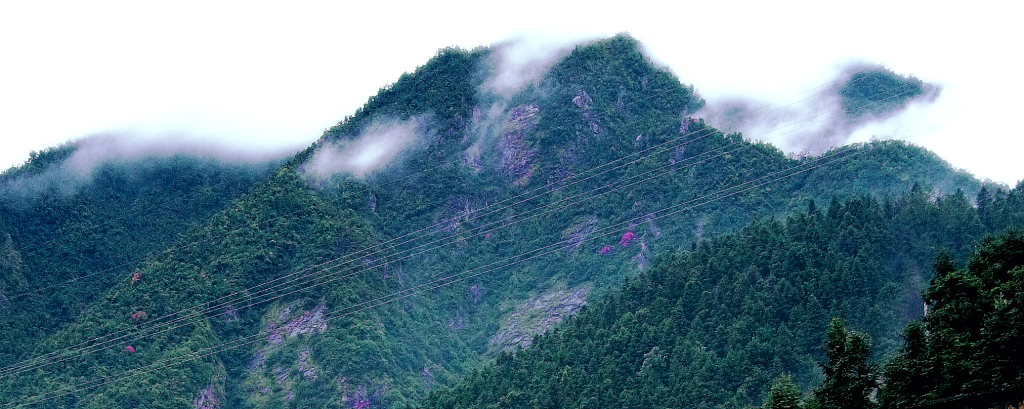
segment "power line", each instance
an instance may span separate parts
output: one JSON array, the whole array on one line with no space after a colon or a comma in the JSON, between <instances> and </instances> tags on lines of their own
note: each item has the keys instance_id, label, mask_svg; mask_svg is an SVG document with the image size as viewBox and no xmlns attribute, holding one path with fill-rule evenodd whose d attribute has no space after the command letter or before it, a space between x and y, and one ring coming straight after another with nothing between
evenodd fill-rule
<instances>
[{"instance_id":1,"label":"power line","mask_svg":"<svg viewBox=\"0 0 1024 409\"><path fill-rule=\"evenodd\" d=\"M175 251L196 243L211 241L241 230L240 228L198 242L186 243L169 248L159 252L147 255L110 267L91 273L48 285L44 287L7 296L7 300L11 301L31 294L35 294L42 291L75 282L143 261L147 258L152 258ZM770 112L780 110L786 106L793 105L814 98L814 94L802 99L784 104L780 103L769 104L754 110L754 112L763 111ZM300 213L307 209L300 209L265 220L264 222L270 222ZM812 88L803 93L810 94L817 90L833 84L833 82L827 82ZM635 154L660 147L678 140L671 139L636 153ZM556 181L534 189L540 189L555 185ZM417 175L413 173L398 180L407 180ZM612 161L591 170L600 168L616 161ZM641 99L645 101L655 97L649 96ZM855 78L851 82L864 80L861 78ZM41 250L36 250L29 254L34 254ZM95 225L92 229L100 227ZM681 137L687 137L689 133ZM238 201L243 199L236 199Z\"/></svg>"},{"instance_id":2,"label":"power line","mask_svg":"<svg viewBox=\"0 0 1024 409\"><path fill-rule=\"evenodd\" d=\"M666 207L648 215L638 217L598 230L607 232L583 239L587 241L604 237L617 230L623 223L627 226L634 222L645 219L651 221L670 216L760 187L764 185L789 178L834 162L852 157L865 152L860 150L845 154L840 151L819 158L815 164L802 163L786 169L774 172L760 178L742 183L678 204ZM567 239L505 259L515 259L533 253L537 253L527 258L519 259L495 268L470 274L483 266L465 272L444 277L381 297L366 301L336 312L324 315L326 320L334 320L373 308L388 304L408 297L446 286L559 251L569 240ZM180 357L168 358L151 364L127 371L117 378L108 377L74 386L72 388L27 398L11 407L25 406L46 401L61 396L99 387L110 383L203 358L217 353L251 344L262 339L265 334L260 332L252 335ZM792 173L772 178L771 176L791 171ZM761 179L760 183L750 184ZM354 307L359 309L346 311ZM826 160L837 156L837 159ZM542 249L547 251L539 253Z\"/></svg>"},{"instance_id":3,"label":"power line","mask_svg":"<svg viewBox=\"0 0 1024 409\"><path fill-rule=\"evenodd\" d=\"M320 286L337 280L341 278L350 277L360 272L355 272L339 278L335 278L327 281L319 283L310 287L305 287L272 297L272 298L245 305L237 308L244 308L270 301L307 289ZM6 373L0 377L9 375L13 373L17 373L51 364L65 361L74 357L73 356L53 362L44 362L38 365L30 362L18 368L7 367L7 373ZM470 237L484 234L486 232L499 229L536 217L567 207L568 205L552 209L539 214L534 214L523 220L516 221L508 224L489 229L483 232L477 233ZM85 351L96 346L100 346L105 343L116 341L129 336L126 334L112 340L103 341L85 348L83 350L75 352L96 352L101 350L108 349L115 345L111 344L106 347L90 351ZM217 306L211 307L205 310L196 312L192 316L202 317L202 314L213 311L222 306L225 306L229 308L234 308L233 302L229 302ZM637 184L650 179L663 175L668 172L663 172L654 176L648 177L629 184L624 186L620 186L615 189L619 189ZM172 328L154 333L144 334L135 338L136 339L149 335L153 335L169 331L190 324L187 321L185 324L179 325ZM161 325L169 325L190 317L190 315L182 318L176 319L169 322L157 325L155 324L145 329L147 331L155 327L159 327ZM617 181L581 194L577 194L576 196L584 196L596 191L619 183L621 181ZM424 246L435 243L444 239L438 239L398 253L399 254L411 251ZM414 254L409 256L403 257L397 261L403 260L428 251L445 246L444 245L440 245ZM509 219L513 219L530 212L523 212L491 224L502 222ZM567 201L573 197L571 196L558 201L541 207L542 208L549 207L563 201ZM657 168L639 175L632 176L632 178L637 178L658 170ZM264 296L259 292L265 292L274 289L272 288L257 292L256 296ZM95 339L70 347L73 348L86 343L91 342L100 338L93 338ZM484 225L470 231L484 229L488 225ZM328 267L320 271L322 272L338 266L337 265ZM229 312L229 310L225 310L224 312L214 315L214 317ZM594 197L602 195L612 191L608 191L595 195ZM377 266L368 266L364 271L369 270ZM717 157L732 152L730 151L714 156ZM698 164L714 158L713 156L712 158L700 161ZM754 145L747 145L740 148L740 149L752 146ZM253 294L248 294L249 299L253 298ZM285 282L274 287L278 287L284 284L288 284ZM301 276L299 279L308 278L308 277ZM327 263L322 263L317 266L322 266ZM728 147L733 144L729 144L722 148ZM555 189L548 193L550 193L560 189ZM317 277L313 277L311 281L317 279ZM225 298L224 296L214 301L215 301ZM41 359L46 359L46 356L42 356ZM59 350L56 354L61 354ZM696 157L686 159L695 159ZM339 271L332 274L340 273ZM287 288L283 290L287 292ZM175 313L170 316L176 315ZM539 209L534 209L535 211Z\"/></svg>"},{"instance_id":4,"label":"power line","mask_svg":"<svg viewBox=\"0 0 1024 409\"><path fill-rule=\"evenodd\" d=\"M221 308L226 308L223 312L213 315L213 317L228 313L232 309L246 308L274 300L301 291L321 286L339 279L350 277L362 272L371 270L380 265L367 265L348 268L349 274L309 286L299 286L315 281L329 278L333 275L339 274L344 271L335 271L322 277L314 276L299 275L293 279L258 291L254 294L244 294L246 290L241 290L179 312L183 312L224 299L231 295L238 294L243 294L244 298L236 300L224 302L167 322L160 323L154 322L142 331L148 331L173 324L185 320L185 323L161 331L133 336L135 340L165 332L190 324L189 319L194 318L205 318L205 314ZM471 229L474 233L471 237L480 236L493 231L501 229L565 208L575 202L540 213L534 213L521 220L514 220L521 216L546 207L550 207L577 197L588 195L598 190L622 183L620 180L586 192L574 195L529 211L518 213L512 216ZM12 366L5 369L0 378L48 365L61 362L78 357L83 353L97 352L115 346L112 342L131 337L138 328L120 331L123 335L94 344L75 351L69 351L67 357L53 361L36 364L32 362L16 367ZM446 241L449 237L443 237L391 255L385 263L401 261L448 245L444 243L394 260L389 258L400 255L436 243ZM665 170L660 168L682 166L687 166L691 164L670 164L630 178L636 178L660 170L664 170L654 176L645 177L626 186L629 186L670 172L674 169ZM331 270L359 260L355 257L340 264L324 266L337 259L316 265L324 268L312 274L328 272ZM271 298L239 306L234 303L272 295ZM692 165L699 164L749 146L744 146L702 160ZM64 349L40 357L36 360L47 359L51 356L63 353ZM102 337L98 337L71 347L75 348L81 345L95 341ZM289 291L289 287L297 289L282 294L274 295L276 291ZM385 248L365 256L366 257L383 252L389 249ZM110 344L97 350L93 348L105 344ZM175 313L161 318L168 318L179 314ZM594 195L598 196L611 192L607 191ZM736 142L725 146L737 145ZM418 238L414 238L406 242L414 241ZM308 271L310 267L299 271ZM359 267L363 270L353 271ZM498 226L493 226L499 223L505 223ZM420 237L428 237L428 234ZM108 336L118 335L116 333Z\"/></svg>"}]
</instances>

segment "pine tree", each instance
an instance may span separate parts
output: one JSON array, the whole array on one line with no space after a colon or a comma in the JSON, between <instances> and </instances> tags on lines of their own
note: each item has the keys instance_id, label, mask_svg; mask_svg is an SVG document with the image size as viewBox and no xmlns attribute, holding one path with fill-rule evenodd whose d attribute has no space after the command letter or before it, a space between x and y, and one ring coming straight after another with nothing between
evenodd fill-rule
<instances>
[{"instance_id":1,"label":"pine tree","mask_svg":"<svg viewBox=\"0 0 1024 409\"><path fill-rule=\"evenodd\" d=\"M876 387L875 370L869 362L871 346L871 340L866 334L848 330L842 319L833 319L828 330L826 348L827 363L821 366L826 378L822 385L815 391L813 399L808 406L814 409L859 409L870 408L874 406L870 398L871 391Z\"/></svg>"},{"instance_id":2,"label":"pine tree","mask_svg":"<svg viewBox=\"0 0 1024 409\"><path fill-rule=\"evenodd\" d=\"M769 393L767 400L764 406L765 409L798 409L802 407L801 402L801 394L792 376L787 374L777 378L771 387Z\"/></svg>"},{"instance_id":3,"label":"pine tree","mask_svg":"<svg viewBox=\"0 0 1024 409\"><path fill-rule=\"evenodd\" d=\"M1018 232L1012 231L1002 236L986 239L972 257L967 269L957 269L948 253L941 253L935 264L935 274L925 295L931 310L922 323L911 324L904 333L905 347L885 368L886 383L880 394L882 408L902 408L937 399L950 398L965 394L995 391L1021 386L1024 382L1021 374L1024 339L1024 265L1024 237Z\"/></svg>"},{"instance_id":4,"label":"pine tree","mask_svg":"<svg viewBox=\"0 0 1024 409\"><path fill-rule=\"evenodd\" d=\"M924 326L919 323L911 323L906 329L903 334L905 342L900 354L892 359L885 367L884 375L885 383L879 395L880 406L884 409L906 408L920 402L929 390L930 380L928 376L927 347L927 336Z\"/></svg>"}]
</instances>

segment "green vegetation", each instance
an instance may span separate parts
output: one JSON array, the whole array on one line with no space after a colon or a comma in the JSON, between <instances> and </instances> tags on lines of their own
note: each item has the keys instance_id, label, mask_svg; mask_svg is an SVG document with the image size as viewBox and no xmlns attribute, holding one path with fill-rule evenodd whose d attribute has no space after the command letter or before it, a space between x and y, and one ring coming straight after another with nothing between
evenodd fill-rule
<instances>
[{"instance_id":1,"label":"green vegetation","mask_svg":"<svg viewBox=\"0 0 1024 409\"><path fill-rule=\"evenodd\" d=\"M772 403L791 407L794 388L820 384L824 329L833 315L866 332L885 355L899 349L898 329L921 314L918 293L928 280L928 265L941 247L963 257L984 234L1021 222L1021 191L985 186L925 150L897 141L846 146L828 154L840 159L820 167L818 158L792 159L773 147L720 132L687 116L703 103L693 90L646 59L633 39L619 36L575 48L537 81L509 97L490 94L482 84L492 72L491 51L448 49L382 91L352 116L326 132L321 141L252 183L256 174L181 157L162 164L114 163L74 192L52 192L0 209L0 291L12 294L117 265L106 275L0 308L24 309L9 320L15 340L5 363L55 351L113 333L131 334L99 352L66 355L61 362L0 378L0 405L49 392L59 396L38 407L187 407L274 408L301 407L397 407L425 401L437 407L570 407L737 406L759 402L771 382L786 372ZM301 165L323 144L353 138L375 123L416 120L420 137L404 155L379 172L364 178L340 174L328 180L307 180ZM364 303L457 273L483 270L487 273L370 309L351 311ZM145 330L195 305L226 299L232 301L158 335ZM63 160L56 149L9 175L42 175L49 169L34 162ZM750 180L780 180L710 202L707 197ZM253 285L295 277L302 280L263 298ZM179 365L122 379L123 371L180 358ZM508 266L509 258L547 245L555 251ZM670 217L656 218L659 208L707 201ZM111 382L98 388L67 393L61 391L92 380ZM56 239L60 251L44 250L46 241ZM579 318L568 317L588 302ZM149 254L137 263L126 257Z\"/></svg>"},{"instance_id":2,"label":"green vegetation","mask_svg":"<svg viewBox=\"0 0 1024 409\"><path fill-rule=\"evenodd\" d=\"M772 386L764 408L838 408L913 408L939 404L935 407L1003 407L1019 405L1024 399L1019 392L1024 383L1024 358L1020 350L1023 340L1019 325L1024 317L1024 239L1019 230L1011 230L1005 234L986 238L974 252L966 269L957 269L949 253L941 253L937 259L934 276L924 295L932 310L919 322L910 323L903 332L904 346L879 372L869 361L870 342L866 335L846 330L838 320L832 322L826 344L828 363L824 366L825 380L806 401L802 401L799 391L786 375Z\"/></svg>"},{"instance_id":3,"label":"green vegetation","mask_svg":"<svg viewBox=\"0 0 1024 409\"><path fill-rule=\"evenodd\" d=\"M931 201L919 188L899 200L880 202L871 198L857 198L844 203L834 202L824 211L813 204L782 222L762 219L736 233L701 242L695 248L664 259L617 290L586 307L580 315L552 333L536 340L531 348L501 357L454 388L435 393L423 406L431 408L578 407L734 407L760 403L772 381L783 374L792 374L805 391L818 384L810 407L863 407L876 378L868 356L873 343L879 357L894 353L899 345L898 329L922 313L922 300L916 296L929 280L927 267L938 248L950 248L961 257L983 236L977 211L961 193ZM1020 188L1002 195L1007 200L994 205L1017 217L1024 211ZM782 383L771 402L786 401L793 391ZM828 325L829 317L841 317L866 333L850 332L840 320ZM817 362L827 362L819 373Z\"/></svg>"},{"instance_id":4,"label":"green vegetation","mask_svg":"<svg viewBox=\"0 0 1024 409\"><path fill-rule=\"evenodd\" d=\"M67 145L32 155L25 165L5 171L0 177L0 238L0 312L0 366L5 366L33 351L37 342L78 317L116 281L125 277L148 255L156 254L173 245L185 231L205 222L208 217L248 191L266 175L269 165L233 165L183 156L107 163L97 167L88 175L82 175L64 164L75 151L76 145ZM66 280L85 277L67 285Z\"/></svg>"},{"instance_id":5,"label":"green vegetation","mask_svg":"<svg viewBox=\"0 0 1024 409\"><path fill-rule=\"evenodd\" d=\"M931 309L922 322L909 325L904 334L905 345L901 352L886 365L884 373L887 380L880 395L881 406L885 408L903 408L939 399L1024 386L1024 350L1024 333L1021 325L1024 321L1024 237L1018 231L987 239L972 256L966 268L958 269L947 254L937 260L935 274L924 296Z\"/></svg>"},{"instance_id":6,"label":"green vegetation","mask_svg":"<svg viewBox=\"0 0 1024 409\"><path fill-rule=\"evenodd\" d=\"M767 409L799 409L801 406L802 397L799 389L793 379L791 375L782 375L772 385L764 407Z\"/></svg>"},{"instance_id":7,"label":"green vegetation","mask_svg":"<svg viewBox=\"0 0 1024 409\"><path fill-rule=\"evenodd\" d=\"M903 77L887 69L879 67L854 73L841 87L839 91L842 106L845 112L851 119L856 120L867 115L881 115L898 110L913 100L925 94L930 89L920 80L913 77ZM878 95L898 95L894 98L882 98Z\"/></svg>"},{"instance_id":8,"label":"green vegetation","mask_svg":"<svg viewBox=\"0 0 1024 409\"><path fill-rule=\"evenodd\" d=\"M877 385L875 378L876 369L869 363L872 345L869 335L848 330L842 320L834 319L828 329L825 346L825 354L828 362L822 365L823 382L815 391L807 407L819 409L863 409L871 406L870 394Z\"/></svg>"}]
</instances>

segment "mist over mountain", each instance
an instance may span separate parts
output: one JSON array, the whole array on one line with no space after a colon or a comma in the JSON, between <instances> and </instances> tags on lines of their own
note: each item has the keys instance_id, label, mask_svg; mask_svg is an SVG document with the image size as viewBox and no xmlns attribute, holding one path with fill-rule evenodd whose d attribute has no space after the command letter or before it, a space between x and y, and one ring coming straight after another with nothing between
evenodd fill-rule
<instances>
[{"instance_id":1,"label":"mist over mountain","mask_svg":"<svg viewBox=\"0 0 1024 409\"><path fill-rule=\"evenodd\" d=\"M273 164L231 163L185 156L142 156L131 158L116 151L82 155L80 149L90 149L88 145L70 144L36 153L26 164L0 173L0 236L3 272L0 282L0 319L4 329L0 342L0 360L6 363L35 349L35 344L74 320L104 295L113 282L155 255L169 250L183 233L205 222L214 213L248 191L268 174ZM101 163L97 156L111 159Z\"/></svg>"},{"instance_id":2,"label":"mist over mountain","mask_svg":"<svg viewBox=\"0 0 1024 409\"><path fill-rule=\"evenodd\" d=\"M930 278L929 263L943 246L964 258L983 237L1021 224L1020 190L980 182L922 148L894 140L844 144L850 133L932 99L939 88L880 68L857 68L817 95L820 111L771 117L701 99L699 92L652 62L634 38L621 35L564 48L511 43L470 50L447 48L379 93L296 155L252 160L190 148L89 143L46 151L3 175L0 228L0 308L5 311L0 351L0 405L37 407L268 408L297 407L639 407L683 405L667 396L717 407L758 404L777 374L791 373L801 388L812 388L824 378L816 366L829 319L841 314L878 340L884 354L897 350L901 327L921 315L919 295ZM29 194L8 194L58 170L92 175L70 189L61 181ZM778 138L808 147L807 155L789 155L758 137L757 126L775 130ZM783 129L776 125L817 119L833 128ZM753 130L717 129L730 121ZM587 359L588 371L570 356Z\"/></svg>"},{"instance_id":3,"label":"mist over mountain","mask_svg":"<svg viewBox=\"0 0 1024 409\"><path fill-rule=\"evenodd\" d=\"M38 195L48 191L72 194L92 181L95 176L107 166L127 165L149 162L169 162L176 159L191 158L190 160L221 164L225 167L262 169L271 166L294 154L297 149L281 149L271 150L218 143L189 135L171 135L157 136L129 133L107 133L87 136L62 145L33 153L25 164L4 171L0 176L0 183L8 195Z\"/></svg>"},{"instance_id":4,"label":"mist over mountain","mask_svg":"<svg viewBox=\"0 0 1024 409\"><path fill-rule=\"evenodd\" d=\"M855 63L847 66L832 83L826 85L799 100L776 104L768 104L762 101L746 100L727 100L711 104L699 114L705 117L714 125L728 132L740 132L750 139L770 142L787 152L803 154L819 154L833 148L852 142L864 142L856 137L865 131L872 132L868 137L873 140L882 139L902 139L901 133L894 130L890 124L887 128L878 126L893 118L898 126L901 122L913 123L913 117L899 122L899 117L916 105L928 105L940 97L941 86L927 83L913 77L899 75L881 66L861 63Z\"/></svg>"}]
</instances>

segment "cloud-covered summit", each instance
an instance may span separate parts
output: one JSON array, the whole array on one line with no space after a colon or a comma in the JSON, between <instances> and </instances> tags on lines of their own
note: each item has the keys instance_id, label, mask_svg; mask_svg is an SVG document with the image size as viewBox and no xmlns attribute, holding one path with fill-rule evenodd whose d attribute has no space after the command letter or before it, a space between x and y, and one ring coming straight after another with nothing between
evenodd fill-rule
<instances>
[{"instance_id":1,"label":"cloud-covered summit","mask_svg":"<svg viewBox=\"0 0 1024 409\"><path fill-rule=\"evenodd\" d=\"M784 104L772 104L757 100L738 98L713 101L697 115L705 117L711 124L725 131L743 133L746 138L769 142L790 153L816 154L844 144L872 139L901 139L910 130L906 127L927 127L921 120L921 110L938 99L941 89L939 85L924 82L914 77L901 75L879 65L858 63L848 65L832 82L812 92L802 99Z\"/></svg>"}]
</instances>

